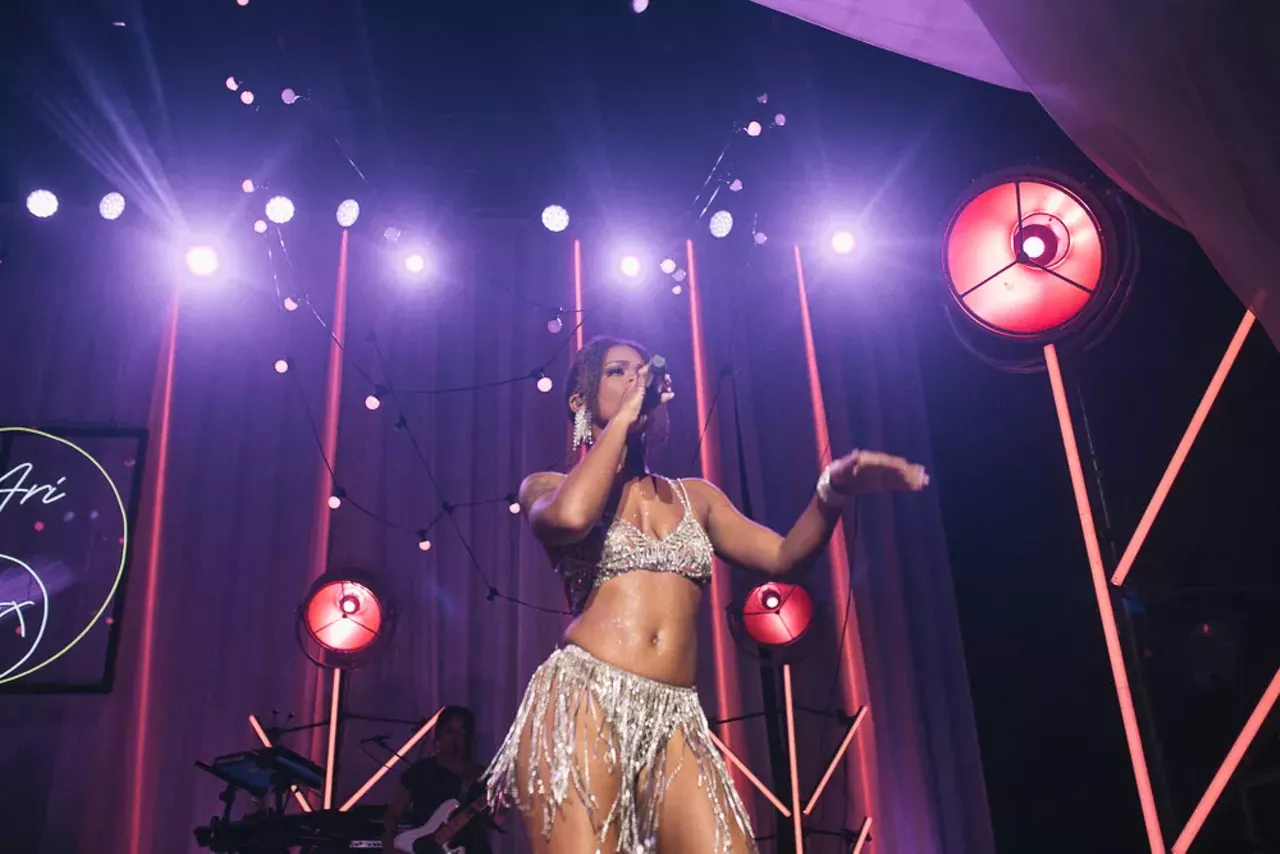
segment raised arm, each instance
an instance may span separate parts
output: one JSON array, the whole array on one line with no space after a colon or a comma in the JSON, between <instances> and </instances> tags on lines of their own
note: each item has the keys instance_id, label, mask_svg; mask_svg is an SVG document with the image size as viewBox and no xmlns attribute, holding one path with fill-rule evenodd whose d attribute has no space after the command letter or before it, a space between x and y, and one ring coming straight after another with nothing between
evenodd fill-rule
<instances>
[{"instance_id":1,"label":"raised arm","mask_svg":"<svg viewBox=\"0 0 1280 854\"><path fill-rule=\"evenodd\" d=\"M568 474L542 473L531 475L522 485L519 497L520 505L535 535L547 546L565 545L583 540L603 514L625 455L629 430L640 416L650 369L645 365L638 372L633 388L624 399L618 413L596 437L587 454Z\"/></svg>"},{"instance_id":2,"label":"raised arm","mask_svg":"<svg viewBox=\"0 0 1280 854\"><path fill-rule=\"evenodd\" d=\"M908 463L905 459L875 452L855 452L833 463L829 471L831 489L829 502L816 493L785 537L745 517L717 487L705 481L689 481L706 507L706 527L716 553L729 562L774 576L783 576L803 570L815 561L829 542L842 511L841 502L844 496L894 490L918 491L928 484L928 476L921 466Z\"/></svg>"}]
</instances>

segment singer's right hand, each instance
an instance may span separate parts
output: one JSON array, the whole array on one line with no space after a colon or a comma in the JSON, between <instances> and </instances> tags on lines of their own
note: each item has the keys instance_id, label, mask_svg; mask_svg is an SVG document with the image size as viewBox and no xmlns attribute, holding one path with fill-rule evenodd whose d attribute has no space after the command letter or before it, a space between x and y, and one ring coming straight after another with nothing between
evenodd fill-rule
<instances>
[{"instance_id":1,"label":"singer's right hand","mask_svg":"<svg viewBox=\"0 0 1280 854\"><path fill-rule=\"evenodd\" d=\"M646 363L639 368L634 377L630 379L616 418L629 426L637 422L642 414L645 396L651 380L650 366Z\"/></svg>"}]
</instances>

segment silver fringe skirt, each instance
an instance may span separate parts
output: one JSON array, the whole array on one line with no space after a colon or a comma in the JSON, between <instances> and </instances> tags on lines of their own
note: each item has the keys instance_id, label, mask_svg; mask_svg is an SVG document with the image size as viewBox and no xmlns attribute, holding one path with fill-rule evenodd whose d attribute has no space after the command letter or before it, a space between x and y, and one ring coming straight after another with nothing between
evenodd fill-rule
<instances>
[{"instance_id":1,"label":"silver fringe skirt","mask_svg":"<svg viewBox=\"0 0 1280 854\"><path fill-rule=\"evenodd\" d=\"M755 851L750 822L723 759L711 739L709 728L695 690L648 679L602 662L580 647L571 645L557 650L534 673L514 722L485 775L491 804L517 805L530 821L536 804L541 806L541 833L549 839L556 814L572 792L585 807L601 847L614 826L618 830L618 851L633 854L655 850L661 803L670 784L691 756L696 767L699 788L706 793L716 820L714 851L723 854L731 851L733 825ZM593 791L590 768L601 760L608 774L620 782L613 803L603 804ZM669 742L679 731L686 747L672 771L667 770ZM528 778L522 792L517 770L522 750L526 755Z\"/></svg>"}]
</instances>

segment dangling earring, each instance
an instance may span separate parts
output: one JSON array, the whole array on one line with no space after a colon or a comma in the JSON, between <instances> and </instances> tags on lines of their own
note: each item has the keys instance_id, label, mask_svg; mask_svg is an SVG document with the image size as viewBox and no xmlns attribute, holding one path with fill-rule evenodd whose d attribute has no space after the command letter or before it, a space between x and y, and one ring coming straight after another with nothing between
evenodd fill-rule
<instances>
[{"instance_id":1,"label":"dangling earring","mask_svg":"<svg viewBox=\"0 0 1280 854\"><path fill-rule=\"evenodd\" d=\"M575 452L581 447L591 447L593 440L591 419L585 405L575 412L572 448Z\"/></svg>"}]
</instances>

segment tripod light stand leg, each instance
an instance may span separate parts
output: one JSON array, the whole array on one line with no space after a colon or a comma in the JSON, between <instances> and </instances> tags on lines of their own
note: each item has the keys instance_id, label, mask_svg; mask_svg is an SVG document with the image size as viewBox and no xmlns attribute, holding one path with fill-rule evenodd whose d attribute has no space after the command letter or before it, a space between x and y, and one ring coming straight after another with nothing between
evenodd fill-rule
<instances>
[{"instance_id":1,"label":"tripod light stand leg","mask_svg":"<svg viewBox=\"0 0 1280 854\"><path fill-rule=\"evenodd\" d=\"M1061 369L1055 346L1049 343L1044 352L1057 413L1091 574L1116 690L1150 848L1152 854L1165 854L1164 842L1123 654L1115 615L1098 539Z\"/></svg>"},{"instance_id":2,"label":"tripod light stand leg","mask_svg":"<svg viewBox=\"0 0 1280 854\"><path fill-rule=\"evenodd\" d=\"M815 790L803 810L804 815L810 815L819 798L823 792L834 771L843 757L847 749L868 711L868 707L864 705L857 713L850 724L845 736L835 753Z\"/></svg>"}]
</instances>

